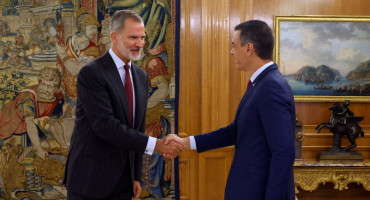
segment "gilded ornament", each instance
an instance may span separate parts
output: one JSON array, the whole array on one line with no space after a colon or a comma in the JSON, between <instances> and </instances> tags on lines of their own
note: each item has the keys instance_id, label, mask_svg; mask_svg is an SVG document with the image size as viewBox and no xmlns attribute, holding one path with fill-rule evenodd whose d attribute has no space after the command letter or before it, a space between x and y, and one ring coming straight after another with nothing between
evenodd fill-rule
<instances>
[{"instance_id":1,"label":"gilded ornament","mask_svg":"<svg viewBox=\"0 0 370 200\"><path fill-rule=\"evenodd\" d=\"M294 169L294 178L296 190L296 193L298 193L298 187L306 191L310 191L311 192L319 187L320 184L324 184L331 181L334 185L334 189L341 190L348 189L348 184L353 183L362 184L365 190L370 191L370 166L360 165L353 166L349 165L322 165L318 166L304 166L306 167L296 166Z\"/></svg>"},{"instance_id":2,"label":"gilded ornament","mask_svg":"<svg viewBox=\"0 0 370 200\"><path fill-rule=\"evenodd\" d=\"M296 140L300 141L300 142L304 140L305 136L303 132L298 132L296 135Z\"/></svg>"},{"instance_id":3,"label":"gilded ornament","mask_svg":"<svg viewBox=\"0 0 370 200\"><path fill-rule=\"evenodd\" d=\"M43 182L50 185L60 185L64 175L64 172L65 164L63 164L59 161L57 160L49 159L47 156L45 160L44 160L36 156L33 164L34 164L35 171L37 175L43 177Z\"/></svg>"}]
</instances>

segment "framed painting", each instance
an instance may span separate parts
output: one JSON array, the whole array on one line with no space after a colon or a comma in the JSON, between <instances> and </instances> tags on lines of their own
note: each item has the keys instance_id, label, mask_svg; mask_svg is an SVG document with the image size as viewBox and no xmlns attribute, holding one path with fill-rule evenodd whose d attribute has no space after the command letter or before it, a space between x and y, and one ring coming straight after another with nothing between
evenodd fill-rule
<instances>
[{"instance_id":1,"label":"framed painting","mask_svg":"<svg viewBox=\"0 0 370 200\"><path fill-rule=\"evenodd\" d=\"M280 71L284 75L292 89L297 102L331 102L347 100L359 102L370 102L370 18L361 16L274 16L274 28L276 40L274 57Z\"/></svg>"}]
</instances>

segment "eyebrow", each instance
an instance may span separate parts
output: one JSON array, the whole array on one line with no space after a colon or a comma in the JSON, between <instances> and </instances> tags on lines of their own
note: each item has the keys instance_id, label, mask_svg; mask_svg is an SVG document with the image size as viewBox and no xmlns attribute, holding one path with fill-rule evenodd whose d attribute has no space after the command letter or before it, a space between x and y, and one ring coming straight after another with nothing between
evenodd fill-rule
<instances>
[{"instance_id":1,"label":"eyebrow","mask_svg":"<svg viewBox=\"0 0 370 200\"><path fill-rule=\"evenodd\" d=\"M144 38L148 35L141 35L143 36L135 35L130 35L129 37L142 38Z\"/></svg>"}]
</instances>

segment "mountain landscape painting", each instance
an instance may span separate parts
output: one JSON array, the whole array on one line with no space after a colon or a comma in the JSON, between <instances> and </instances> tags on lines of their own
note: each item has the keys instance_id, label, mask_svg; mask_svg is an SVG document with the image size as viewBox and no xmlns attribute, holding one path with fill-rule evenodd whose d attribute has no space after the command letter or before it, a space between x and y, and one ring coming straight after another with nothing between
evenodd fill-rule
<instances>
[{"instance_id":1,"label":"mountain landscape painting","mask_svg":"<svg viewBox=\"0 0 370 200\"><path fill-rule=\"evenodd\" d=\"M323 19L317 17L310 20L282 20L277 23L278 27L276 34L277 45L276 50L277 51L276 58L280 70L284 75L296 96L328 96L337 97L341 96L362 98L370 95L370 18L348 20L348 18L342 18L331 20L327 18Z\"/></svg>"}]
</instances>

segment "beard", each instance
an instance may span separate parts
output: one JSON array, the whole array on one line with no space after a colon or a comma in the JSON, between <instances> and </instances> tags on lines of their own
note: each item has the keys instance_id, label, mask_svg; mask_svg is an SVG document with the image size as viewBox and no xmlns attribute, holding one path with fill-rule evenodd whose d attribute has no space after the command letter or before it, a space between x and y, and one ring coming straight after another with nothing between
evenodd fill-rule
<instances>
[{"instance_id":1,"label":"beard","mask_svg":"<svg viewBox=\"0 0 370 200\"><path fill-rule=\"evenodd\" d=\"M44 100L48 101L53 99L54 97L54 95L48 92L41 91L40 93L38 90L37 95L37 96L41 102L42 100L46 101Z\"/></svg>"},{"instance_id":2,"label":"beard","mask_svg":"<svg viewBox=\"0 0 370 200\"><path fill-rule=\"evenodd\" d=\"M117 46L119 51L123 56L129 60L134 61L135 61L139 60L141 53L142 49L140 48L134 48L130 49L125 46L122 41L123 40L119 40ZM138 53L136 54L132 53L131 50L138 51Z\"/></svg>"}]
</instances>

